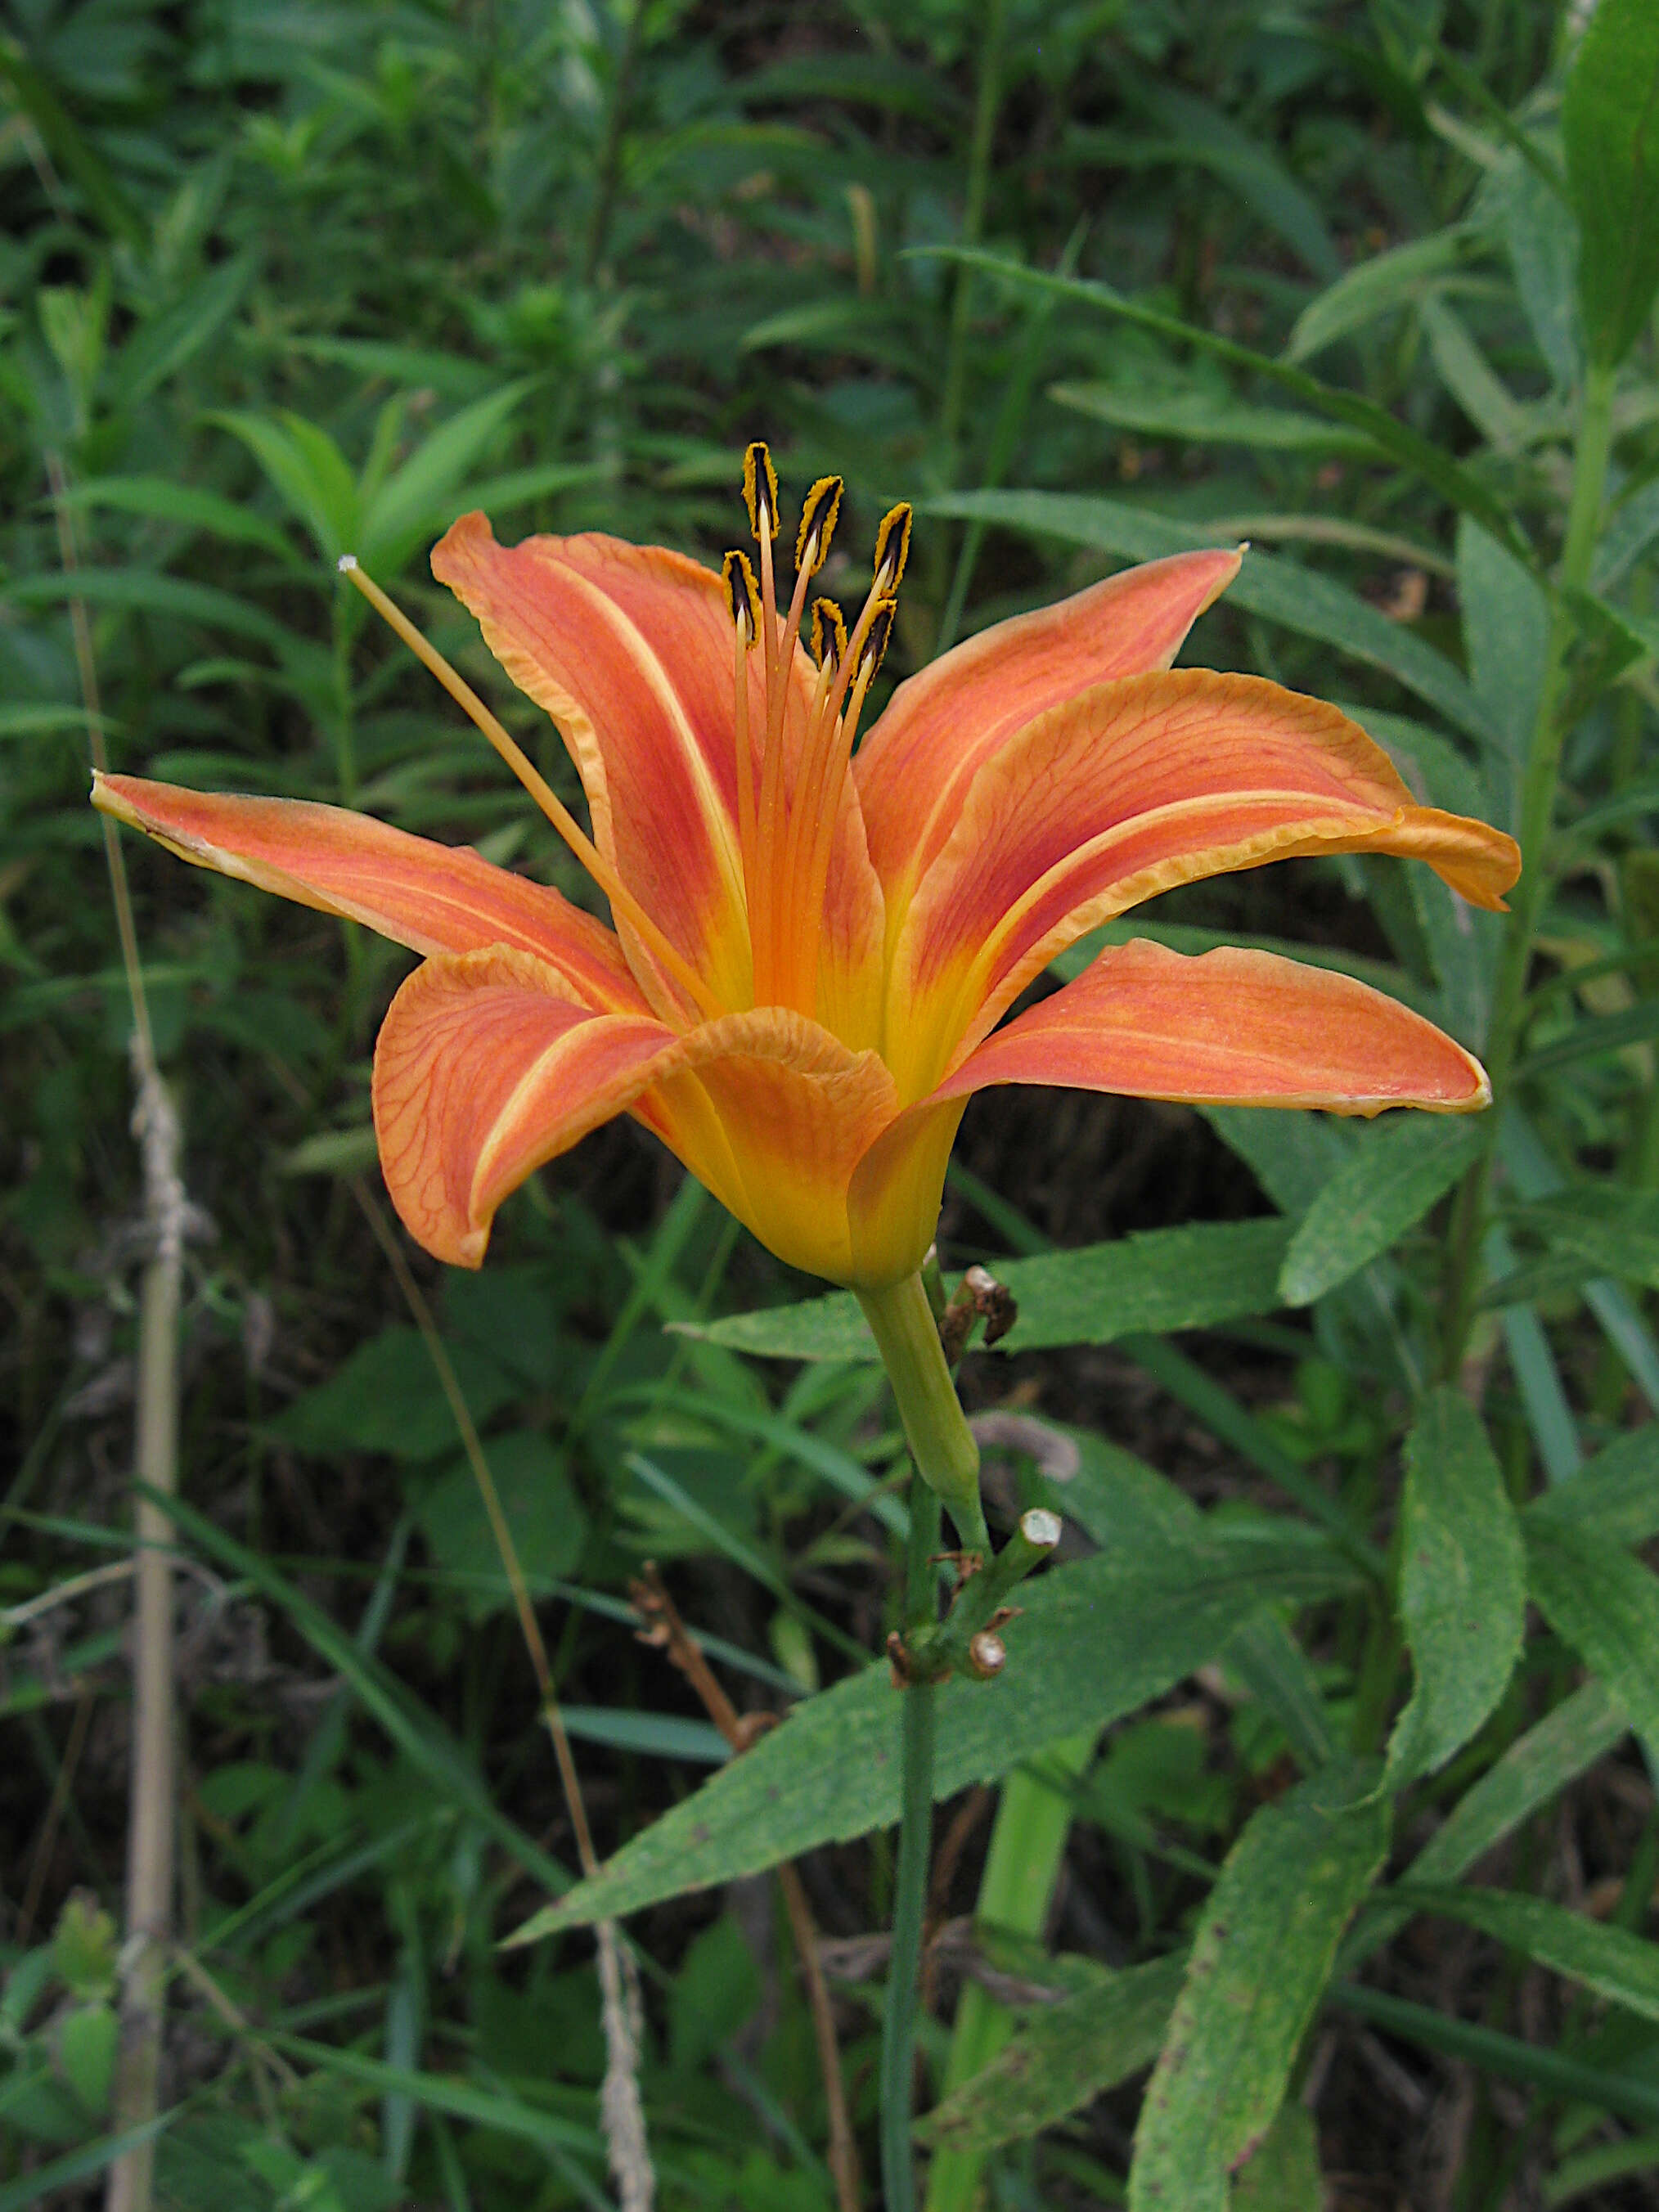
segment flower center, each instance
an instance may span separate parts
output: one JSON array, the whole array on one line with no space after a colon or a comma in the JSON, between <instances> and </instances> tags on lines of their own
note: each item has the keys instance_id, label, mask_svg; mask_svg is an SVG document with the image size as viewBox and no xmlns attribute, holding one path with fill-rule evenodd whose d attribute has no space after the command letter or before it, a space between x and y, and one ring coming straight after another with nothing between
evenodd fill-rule
<instances>
[{"instance_id":1,"label":"flower center","mask_svg":"<svg viewBox=\"0 0 1659 2212\"><path fill-rule=\"evenodd\" d=\"M816 1016L819 942L843 787L865 702L889 639L908 548L912 509L902 504L885 515L877 535L871 589L849 636L840 607L822 597L812 606L809 663L814 671L793 763L786 759L790 690L795 684L808 587L828 556L843 489L840 477L819 478L804 501L795 552L795 580L787 611L779 620L773 549L778 529L776 477L767 447L757 441L744 455L744 492L758 554L759 581L746 553L728 552L722 568L731 601L734 635L734 736L742 866L752 957L754 1004L787 1006L811 1018ZM749 657L758 642L762 652L764 726L751 731Z\"/></svg>"}]
</instances>

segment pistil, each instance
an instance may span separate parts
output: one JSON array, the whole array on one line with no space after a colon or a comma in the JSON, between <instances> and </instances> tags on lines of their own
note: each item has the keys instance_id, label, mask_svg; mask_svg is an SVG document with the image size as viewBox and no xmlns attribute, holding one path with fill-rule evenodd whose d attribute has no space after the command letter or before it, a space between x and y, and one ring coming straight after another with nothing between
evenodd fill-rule
<instances>
[{"instance_id":1,"label":"pistil","mask_svg":"<svg viewBox=\"0 0 1659 2212\"><path fill-rule=\"evenodd\" d=\"M724 1010L706 985L622 882L612 866L589 839L503 726L441 653L348 553L338 560L338 569L438 679L517 777L590 878L606 896L618 921L626 921L641 940L647 955L704 1018L717 1018Z\"/></svg>"}]
</instances>

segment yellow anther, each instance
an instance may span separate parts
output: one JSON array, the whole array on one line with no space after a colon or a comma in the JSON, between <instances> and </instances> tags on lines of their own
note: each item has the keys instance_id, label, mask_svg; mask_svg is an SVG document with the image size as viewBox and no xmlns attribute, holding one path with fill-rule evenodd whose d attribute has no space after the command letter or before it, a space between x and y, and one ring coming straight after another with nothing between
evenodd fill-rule
<instances>
[{"instance_id":1,"label":"yellow anther","mask_svg":"<svg viewBox=\"0 0 1659 2212\"><path fill-rule=\"evenodd\" d=\"M896 592L907 562L912 522L912 509L907 502L894 507L884 518L878 532L873 559L872 598L891 598Z\"/></svg>"},{"instance_id":2,"label":"yellow anther","mask_svg":"<svg viewBox=\"0 0 1659 2212\"><path fill-rule=\"evenodd\" d=\"M810 490L804 503L796 549L796 571L809 576L817 574L827 556L837 520L844 482L836 476L818 479Z\"/></svg>"},{"instance_id":3,"label":"yellow anther","mask_svg":"<svg viewBox=\"0 0 1659 2212\"><path fill-rule=\"evenodd\" d=\"M826 673L833 675L846 654L848 630L841 608L835 601L822 596L814 601L811 616L811 654Z\"/></svg>"},{"instance_id":4,"label":"yellow anther","mask_svg":"<svg viewBox=\"0 0 1659 2212\"><path fill-rule=\"evenodd\" d=\"M743 491L751 531L757 541L769 542L776 538L778 527L778 487L776 476L766 443L757 441L749 444L744 458Z\"/></svg>"},{"instance_id":5,"label":"yellow anther","mask_svg":"<svg viewBox=\"0 0 1659 2212\"><path fill-rule=\"evenodd\" d=\"M759 635L761 605L759 589L747 556L740 550L732 550L725 555L722 568L738 640L745 651L751 647Z\"/></svg>"}]
</instances>

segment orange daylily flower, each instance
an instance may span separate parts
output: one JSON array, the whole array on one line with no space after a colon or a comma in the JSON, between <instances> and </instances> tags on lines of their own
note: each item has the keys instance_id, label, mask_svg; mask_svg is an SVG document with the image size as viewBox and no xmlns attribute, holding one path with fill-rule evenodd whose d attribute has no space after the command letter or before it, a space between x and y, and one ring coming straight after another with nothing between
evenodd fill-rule
<instances>
[{"instance_id":1,"label":"orange daylily flower","mask_svg":"<svg viewBox=\"0 0 1659 2212\"><path fill-rule=\"evenodd\" d=\"M371 927L423 956L392 1003L374 1054L374 1114L386 1184L410 1233L440 1260L477 1267L499 1204L535 1170L617 1113L631 1112L782 1260L833 1281L875 1291L913 1274L934 1234L946 1158L968 1097L993 1083L1061 1085L1195 1102L1311 1107L1365 1115L1397 1105L1460 1112L1489 1103L1485 1072L1462 1047L1402 1005L1343 975L1245 949L1187 957L1141 940L1108 950L1079 978L1000 1027L1023 988L1082 933L1173 885L1295 854L1378 851L1423 859L1472 903L1498 909L1520 865L1514 841L1484 824L1417 805L1382 750L1340 711L1259 678L1170 666L1192 623L1237 573L1237 553L1199 551L1127 570L1054 606L988 629L906 681L855 751L860 716L890 625L909 532L908 508L883 523L870 598L848 633L836 608L817 602L809 652L799 631L836 516L838 481L813 487L799 534L793 604L780 616L775 592L776 485L763 447L750 448L745 483L760 577L735 553L719 575L677 553L593 534L499 546L482 514L463 517L434 550L432 568L474 614L501 666L557 724L588 798L592 843L453 671L444 678L511 760L611 901L614 932L540 884L356 813L313 804L197 793L126 776L99 777L94 803L187 859Z\"/></svg>"}]
</instances>

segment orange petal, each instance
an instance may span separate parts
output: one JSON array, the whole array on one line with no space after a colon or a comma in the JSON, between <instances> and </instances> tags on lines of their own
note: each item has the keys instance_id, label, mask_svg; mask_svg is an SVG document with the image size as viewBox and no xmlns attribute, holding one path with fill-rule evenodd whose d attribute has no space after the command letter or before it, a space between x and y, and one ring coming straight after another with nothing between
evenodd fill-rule
<instances>
[{"instance_id":1,"label":"orange petal","mask_svg":"<svg viewBox=\"0 0 1659 2212\"><path fill-rule=\"evenodd\" d=\"M738 815L732 615L720 576L679 554L596 535L533 538L512 549L498 545L482 514L460 519L433 551L432 568L479 619L486 641L512 679L558 723L588 796L596 842L676 948L702 972L724 1005L743 1009L753 1000ZM879 889L870 869L850 784L843 798L823 942L830 1000L859 1003L872 1036L878 1018L874 977L883 940ZM793 658L785 742L787 762L799 741L812 673L803 653ZM761 655L749 655L749 728L757 747L767 727Z\"/></svg>"},{"instance_id":2,"label":"orange petal","mask_svg":"<svg viewBox=\"0 0 1659 2212\"><path fill-rule=\"evenodd\" d=\"M849 1221L848 1190L857 1164L897 1111L891 1075L875 1052L852 1052L818 1024L786 1009L763 1008L706 1024L687 1042L686 1073L659 1079L634 1111L765 1245L789 1266L842 1284L864 1281ZM896 1274L915 1270L937 1224L937 1194L933 1219Z\"/></svg>"},{"instance_id":3,"label":"orange petal","mask_svg":"<svg viewBox=\"0 0 1659 2212\"><path fill-rule=\"evenodd\" d=\"M496 943L531 952L556 969L585 1004L613 1011L647 1011L611 932L552 890L489 863L468 848L447 848L349 810L294 800L203 793L127 775L95 775L92 800L103 812L143 831L183 859L323 912L349 918L422 954L468 951Z\"/></svg>"},{"instance_id":4,"label":"orange petal","mask_svg":"<svg viewBox=\"0 0 1659 2212\"><path fill-rule=\"evenodd\" d=\"M906 1097L922 1097L990 1029L1030 978L1078 934L1176 884L1297 854L1376 850L1421 857L1473 903L1498 909L1520 866L1514 841L1482 823L1418 805L1385 756L1358 726L1334 708L1255 678L1182 670L1133 678L1085 694L1030 725L981 769L950 842L917 892L896 946L890 985L887 1053Z\"/></svg>"},{"instance_id":5,"label":"orange petal","mask_svg":"<svg viewBox=\"0 0 1659 2212\"><path fill-rule=\"evenodd\" d=\"M1480 1064L1450 1037L1401 1003L1352 978L1261 951L1227 947L1192 957L1139 939L1104 951L1082 975L998 1031L966 1058L933 1096L940 1103L1003 1082L1054 1085L1194 1103L1310 1108L1368 1115L1401 1105L1460 1113L1488 1105L1491 1089Z\"/></svg>"},{"instance_id":6,"label":"orange petal","mask_svg":"<svg viewBox=\"0 0 1659 2212\"><path fill-rule=\"evenodd\" d=\"M439 1259L474 1267L481 1263L495 1208L531 1172L617 1112L632 1109L762 1240L790 1264L843 1281L852 1277L846 1191L855 1164L896 1110L892 1079L873 1053L852 1054L817 1024L774 1008L728 1016L682 1036L648 1018L592 1014L571 1003L557 975L526 954L496 949L426 962L396 994L376 1048L374 1087L375 1123L388 1189L410 1233Z\"/></svg>"},{"instance_id":7,"label":"orange petal","mask_svg":"<svg viewBox=\"0 0 1659 2212\"><path fill-rule=\"evenodd\" d=\"M1240 555L1206 550L1128 568L1060 603L994 626L969 639L901 684L859 752L854 766L874 866L891 899L902 904L944 845L961 811L975 770L1034 718L1086 688L1113 679L1169 667L1192 624L1238 574Z\"/></svg>"},{"instance_id":8,"label":"orange petal","mask_svg":"<svg viewBox=\"0 0 1659 2212\"><path fill-rule=\"evenodd\" d=\"M392 1002L377 1042L373 1080L374 1116L383 1172L396 1208L415 1240L441 1261L476 1267L482 1262L495 1210L534 1169L625 1108L678 1044L674 1031L647 1016L597 1015L572 1002L557 972L526 953L495 948L428 959L404 982Z\"/></svg>"}]
</instances>

